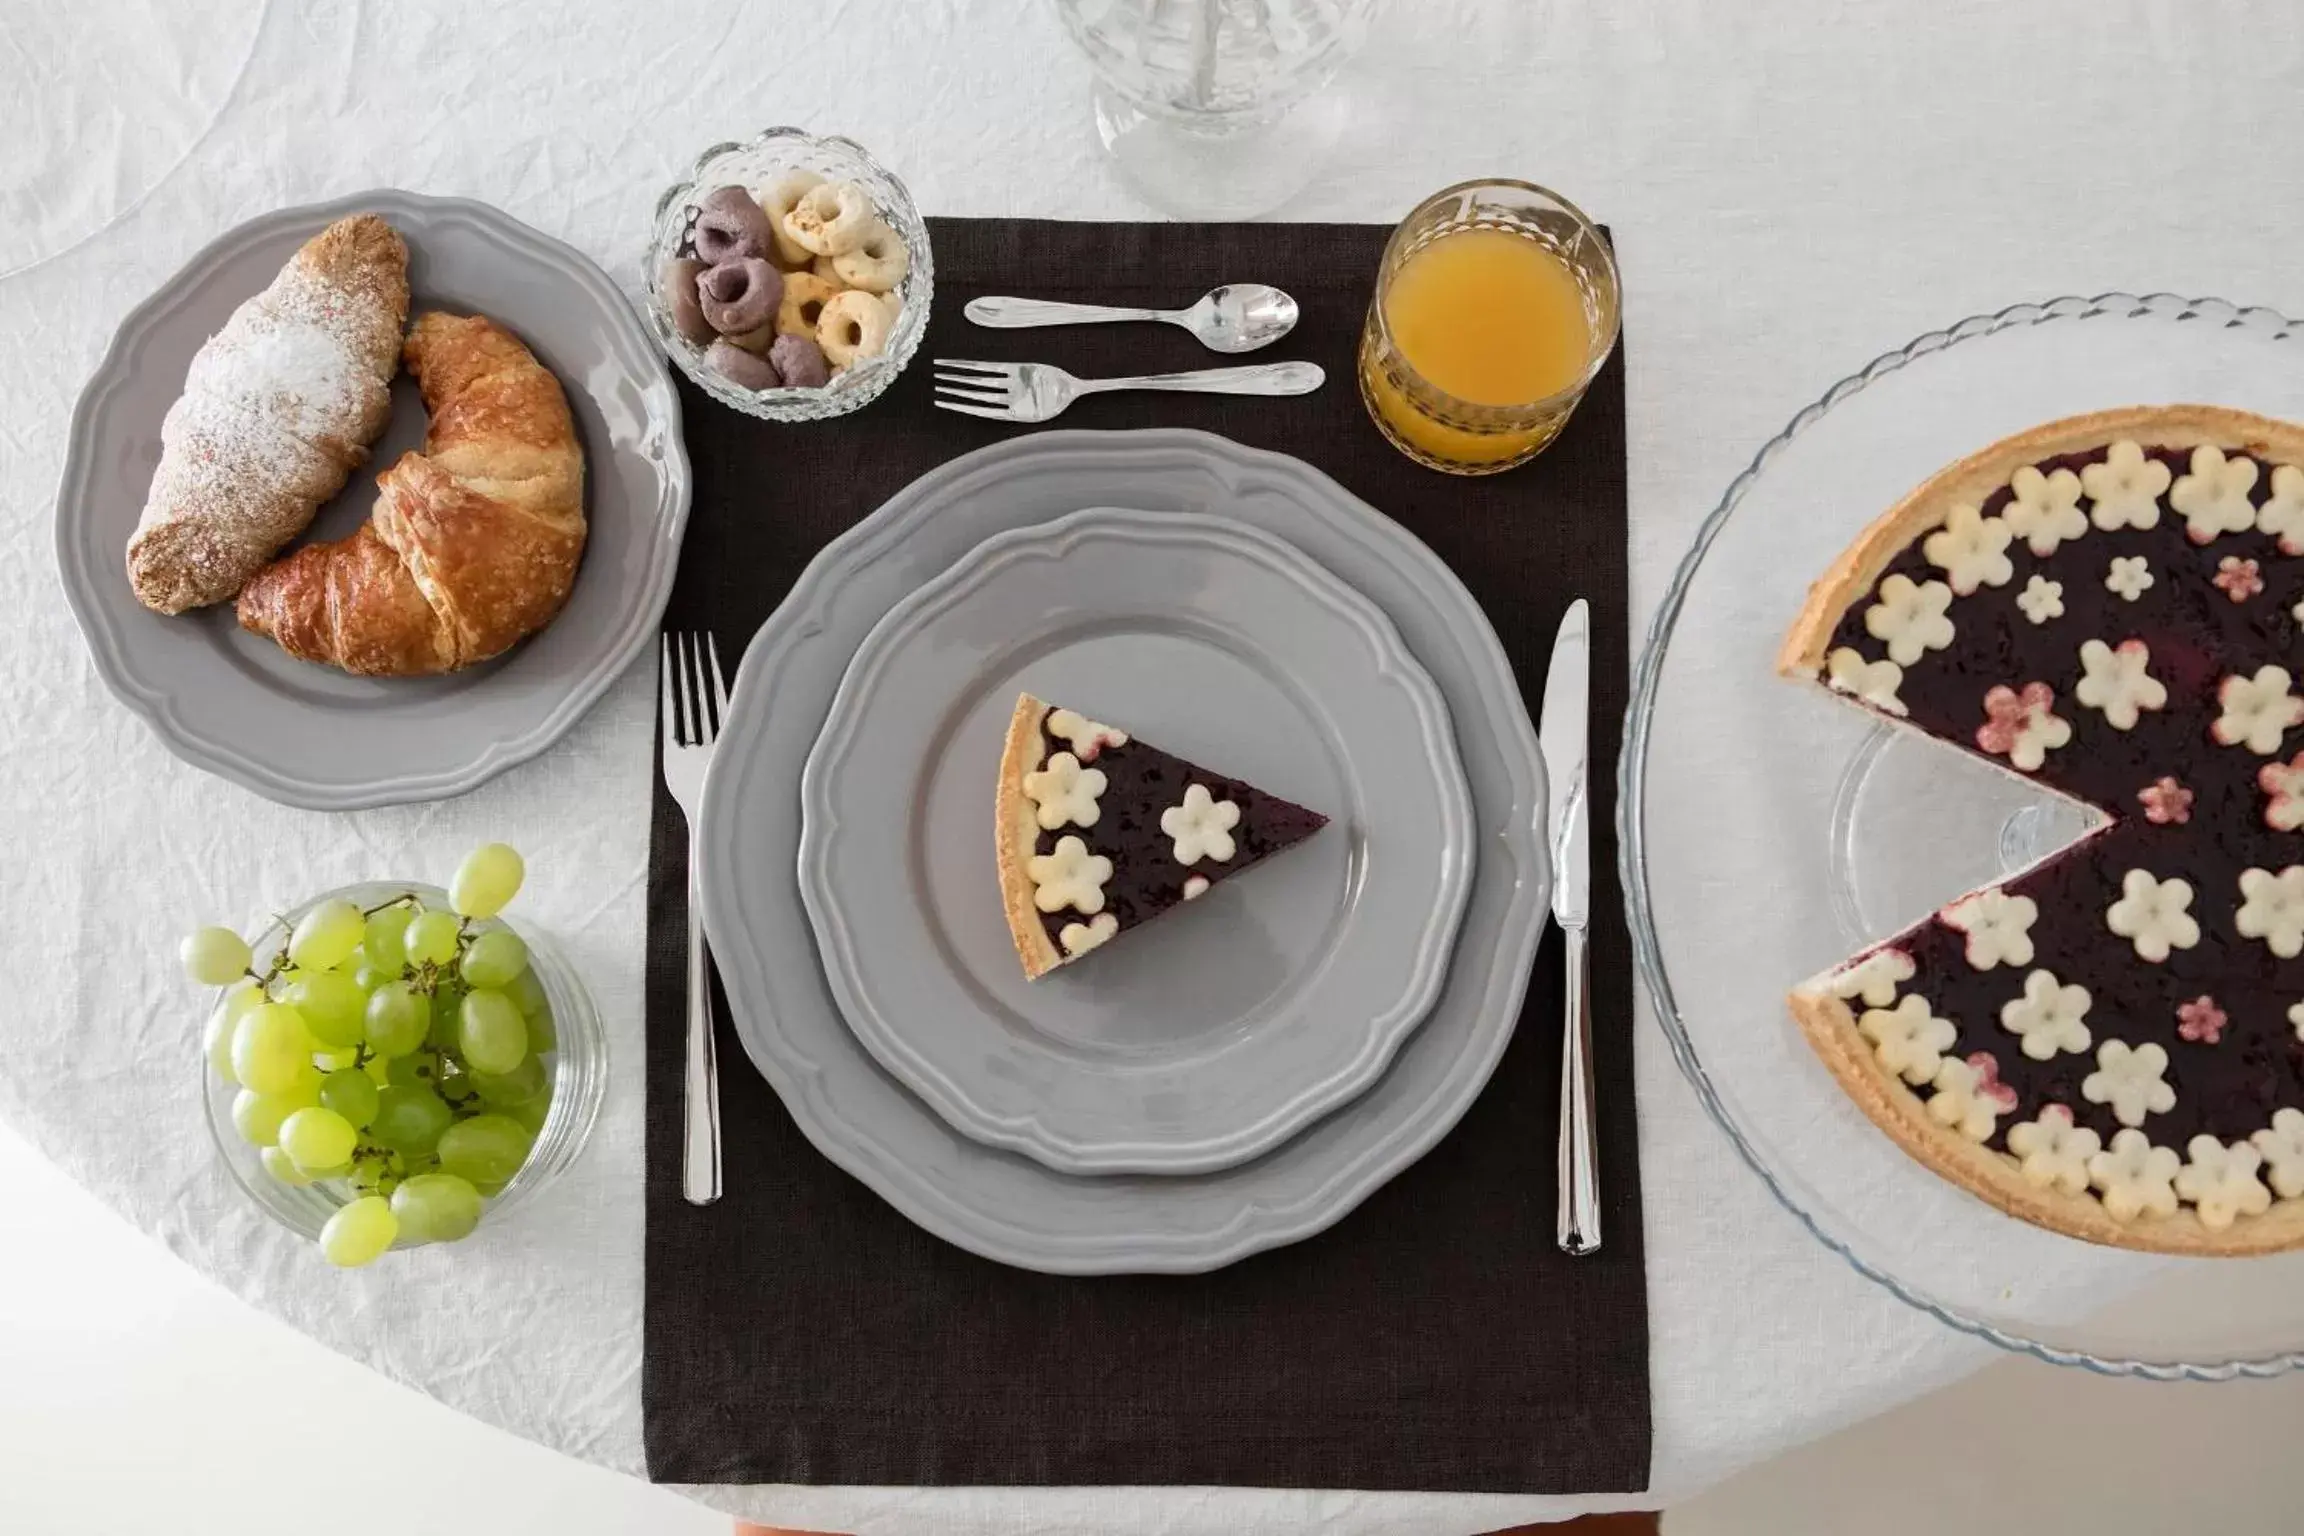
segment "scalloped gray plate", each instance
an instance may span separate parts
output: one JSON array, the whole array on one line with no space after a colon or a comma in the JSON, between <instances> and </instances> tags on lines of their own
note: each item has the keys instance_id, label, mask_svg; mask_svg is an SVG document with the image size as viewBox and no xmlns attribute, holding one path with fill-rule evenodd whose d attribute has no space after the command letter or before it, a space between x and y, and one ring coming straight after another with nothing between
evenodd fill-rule
<instances>
[{"instance_id":1,"label":"scalloped gray plate","mask_svg":"<svg viewBox=\"0 0 2304 1536\"><path fill-rule=\"evenodd\" d=\"M1444 701L1381 610L1284 541L1221 518L1098 508L994 537L889 612L855 655L803 774L799 876L827 976L852 1030L882 1064L966 1135L1074 1174L1208 1172L1260 1156L1375 1081L1438 993L1472 874L1471 808ZM1331 823L1310 841L1083 961L1033 983L1018 964L999 895L991 788L1017 695L1024 691L1078 706L1185 755L1327 813Z\"/></svg>"},{"instance_id":2,"label":"scalloped gray plate","mask_svg":"<svg viewBox=\"0 0 2304 1536\"><path fill-rule=\"evenodd\" d=\"M308 809L343 810L456 796L545 750L567 730L651 641L671 588L691 491L677 396L659 353L627 300L595 263L481 203L381 190L256 218L221 237L127 316L77 404L58 506L55 539L65 592L103 680L179 757L274 800ZM239 630L229 603L171 619L142 608L124 577L124 554L160 453L160 424L198 347L310 237L330 221L359 210L387 217L410 245L413 306L485 313L513 329L564 384L587 455L588 545L569 602L552 625L493 663L435 679L364 679L290 658L269 640ZM368 516L378 471L421 441L426 419L411 380L395 381L393 421L366 465L319 514L306 538L341 538Z\"/></svg>"},{"instance_id":3,"label":"scalloped gray plate","mask_svg":"<svg viewBox=\"0 0 2304 1536\"><path fill-rule=\"evenodd\" d=\"M738 1037L812 1144L932 1234L999 1262L1055 1273L1202 1272L1311 1235L1334 1223L1436 1144L1469 1108L1501 1058L1517 1018L1549 898L1544 779L1536 739L1514 676L1482 611L1438 557L1406 531L1304 463L1189 430L1106 433L1053 430L1012 438L954 460L916 481L818 556L747 648L706 791L698 837L704 917ZM824 978L796 879L801 767L854 651L892 607L992 535L1115 504L1151 513L1215 513L1286 540L1381 607L1445 696L1471 795L1478 849L1468 901L1439 997L1371 1088L1262 1157L1228 1170L1182 1177L1066 1175L963 1136L883 1070L846 1027Z\"/></svg>"}]
</instances>

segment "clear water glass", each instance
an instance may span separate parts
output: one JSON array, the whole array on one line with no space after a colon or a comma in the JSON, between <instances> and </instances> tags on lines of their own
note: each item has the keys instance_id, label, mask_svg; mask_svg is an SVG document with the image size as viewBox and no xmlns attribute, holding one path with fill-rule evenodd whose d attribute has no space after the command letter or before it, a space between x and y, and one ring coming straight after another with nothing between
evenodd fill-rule
<instances>
[{"instance_id":1,"label":"clear water glass","mask_svg":"<svg viewBox=\"0 0 2304 1536\"><path fill-rule=\"evenodd\" d=\"M1302 188L1324 161L1342 126L1344 102L1330 84L1364 40L1375 0L1054 0L1058 16L1095 71L1094 116L1098 136L1128 181L1149 201L1178 217L1243 218L1269 211Z\"/></svg>"}]
</instances>

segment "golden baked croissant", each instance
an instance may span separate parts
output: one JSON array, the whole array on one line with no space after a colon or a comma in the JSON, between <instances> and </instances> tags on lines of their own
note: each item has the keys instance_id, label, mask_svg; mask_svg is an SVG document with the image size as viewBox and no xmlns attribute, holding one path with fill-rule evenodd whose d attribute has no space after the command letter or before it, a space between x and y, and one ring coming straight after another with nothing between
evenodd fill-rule
<instances>
[{"instance_id":1,"label":"golden baked croissant","mask_svg":"<svg viewBox=\"0 0 2304 1536\"><path fill-rule=\"evenodd\" d=\"M440 673L488 660L552 621L568 595L586 537L582 454L561 385L511 333L486 318L429 313L416 319L404 352L432 418L422 453L408 453L379 477L379 497L370 520L346 540L306 547L260 571L241 593L237 613L243 628L269 635L293 655L361 674L402 676Z\"/></svg>"},{"instance_id":2,"label":"golden baked croissant","mask_svg":"<svg viewBox=\"0 0 2304 1536\"><path fill-rule=\"evenodd\" d=\"M162 453L126 557L129 579L139 601L169 615L232 597L257 569L308 526L320 504L337 493L389 419L389 392L408 311L407 251L399 235L381 218L363 213L334 222L305 244L263 291L241 304L193 358L182 393L162 421Z\"/></svg>"}]
</instances>

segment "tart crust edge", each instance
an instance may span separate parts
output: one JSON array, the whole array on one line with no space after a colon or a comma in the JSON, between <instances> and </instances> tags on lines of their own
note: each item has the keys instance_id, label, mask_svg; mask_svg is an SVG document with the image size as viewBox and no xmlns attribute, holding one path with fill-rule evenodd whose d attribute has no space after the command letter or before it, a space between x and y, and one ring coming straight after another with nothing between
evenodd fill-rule
<instances>
[{"instance_id":1,"label":"tart crust edge","mask_svg":"<svg viewBox=\"0 0 2304 1536\"><path fill-rule=\"evenodd\" d=\"M1020 694L1009 724L1000 761L995 807L997 861L1004 911L1015 950L1028 978L1036 980L1064 963L1065 958L1048 937L1034 901L1034 886L1026 868L1036 844L1038 827L1035 807L1023 790L1023 775L1038 768L1042 721L1052 706L1027 693Z\"/></svg>"},{"instance_id":2,"label":"tart crust edge","mask_svg":"<svg viewBox=\"0 0 2304 1536\"><path fill-rule=\"evenodd\" d=\"M1814 583L1777 656L1777 671L1787 677L1813 680L1821 676L1833 634L1845 612L1868 593L1892 561L1914 542L1941 525L1952 504L1978 504L2006 483L2017 469L2060 455L2133 439L2145 446L2186 449L2205 444L2244 449L2261 457L2304 463L2304 426L2228 407L2194 404L2122 407L2049 422L1995 442L1931 476L1868 526Z\"/></svg>"},{"instance_id":3,"label":"tart crust edge","mask_svg":"<svg viewBox=\"0 0 2304 1536\"><path fill-rule=\"evenodd\" d=\"M2263 1215L2240 1217L2222 1231L2209 1230L2188 1205L2167 1217L2141 1217L2125 1223L2114 1218L2094 1194L2068 1194L2031 1185L2010 1157L1931 1120L1919 1095L1878 1063L1857 1027L1852 1006L1826 991L1822 976L1789 994L1789 1008L1821 1060L1865 1114L1909 1155L1939 1175L2006 1214L2060 1234L2111 1247L2173 1255L2219 1257L2264 1255L2304 1246L2304 1200L2277 1200Z\"/></svg>"}]
</instances>

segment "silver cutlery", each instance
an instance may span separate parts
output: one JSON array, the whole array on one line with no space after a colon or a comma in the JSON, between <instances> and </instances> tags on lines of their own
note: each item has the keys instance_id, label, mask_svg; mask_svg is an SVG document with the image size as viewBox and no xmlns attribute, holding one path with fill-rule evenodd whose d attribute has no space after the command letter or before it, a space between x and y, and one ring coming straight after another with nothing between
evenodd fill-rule
<instances>
[{"instance_id":1,"label":"silver cutlery","mask_svg":"<svg viewBox=\"0 0 2304 1536\"><path fill-rule=\"evenodd\" d=\"M1580 597L1571 604L1556 633L1542 700L1538 737L1551 791L1549 838L1554 868L1552 912L1565 944L1565 981L1558 1155L1557 1245L1569 1255L1589 1255L1601 1246L1588 977L1590 866L1588 779L1590 619L1588 602Z\"/></svg>"},{"instance_id":2,"label":"silver cutlery","mask_svg":"<svg viewBox=\"0 0 2304 1536\"><path fill-rule=\"evenodd\" d=\"M687 999L683 1093L682 1192L689 1204L708 1205L722 1194L719 1093L711 988L711 968L700 912L700 862L693 835L703 784L727 705L727 689L712 635L668 631L662 639L662 771L667 787L690 828L688 891Z\"/></svg>"},{"instance_id":3,"label":"silver cutlery","mask_svg":"<svg viewBox=\"0 0 2304 1536\"><path fill-rule=\"evenodd\" d=\"M1121 390L1154 390L1264 396L1303 395L1318 389L1325 381L1324 371L1316 364L1299 361L1116 378L1081 379L1049 364L935 359L936 372L936 404L942 408L987 419L1037 424L1056 416L1084 395Z\"/></svg>"},{"instance_id":4,"label":"silver cutlery","mask_svg":"<svg viewBox=\"0 0 2304 1536\"><path fill-rule=\"evenodd\" d=\"M1023 328L1109 322L1164 322L1190 331L1209 350L1229 354L1245 353L1275 342L1295 328L1300 312L1296 301L1283 290L1264 284L1226 284L1215 288L1186 309L1168 310L1070 303L1000 296L972 299L963 309L968 319L989 328Z\"/></svg>"}]
</instances>

